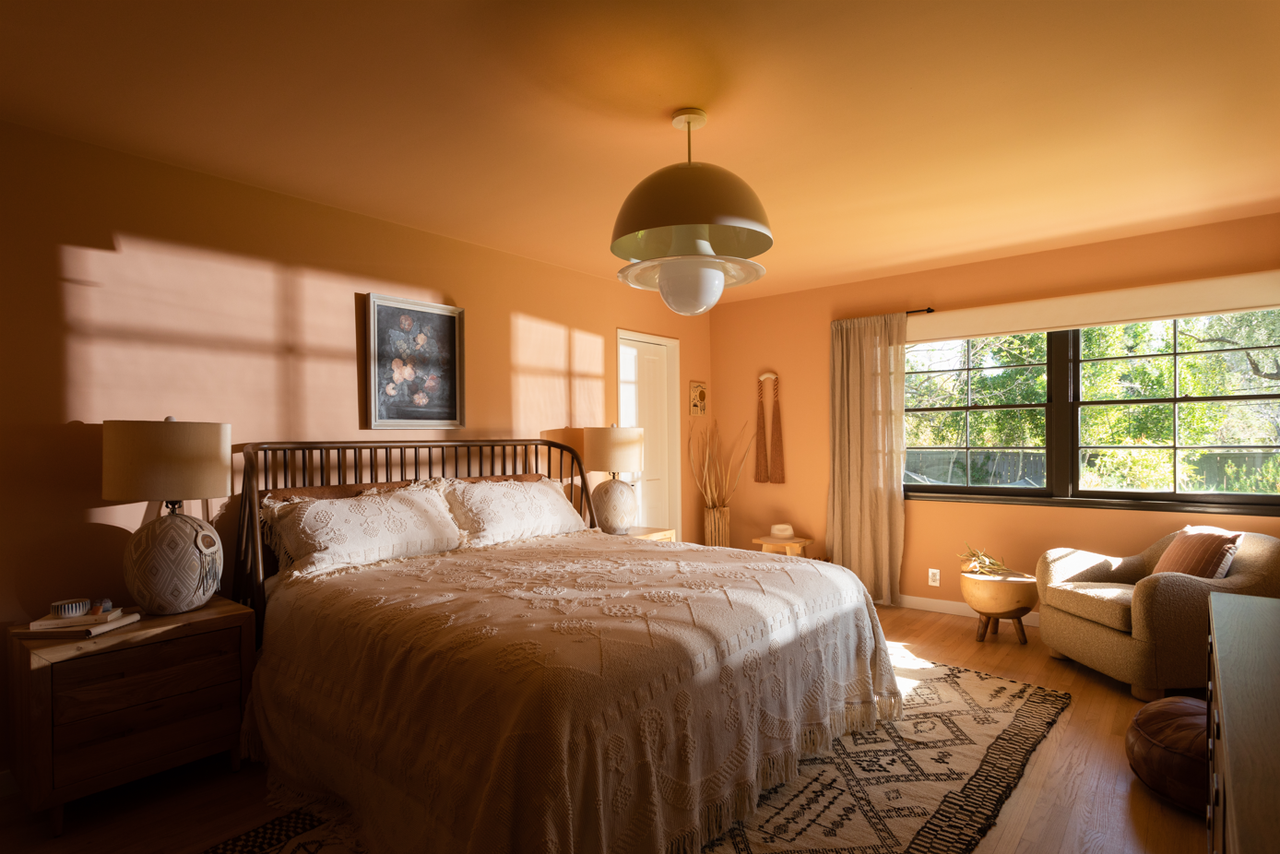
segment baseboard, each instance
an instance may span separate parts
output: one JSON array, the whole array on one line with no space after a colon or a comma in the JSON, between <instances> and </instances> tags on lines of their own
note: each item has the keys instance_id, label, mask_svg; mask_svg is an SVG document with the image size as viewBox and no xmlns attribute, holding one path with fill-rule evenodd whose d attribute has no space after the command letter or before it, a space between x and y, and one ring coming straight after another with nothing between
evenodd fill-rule
<instances>
[{"instance_id":1,"label":"baseboard","mask_svg":"<svg viewBox=\"0 0 1280 854\"><path fill-rule=\"evenodd\" d=\"M970 617L977 617L978 613L963 602L914 596L904 596L899 596L898 605L905 608ZM1022 618L1024 626L1039 626L1039 616L1037 611L1033 611Z\"/></svg>"}]
</instances>

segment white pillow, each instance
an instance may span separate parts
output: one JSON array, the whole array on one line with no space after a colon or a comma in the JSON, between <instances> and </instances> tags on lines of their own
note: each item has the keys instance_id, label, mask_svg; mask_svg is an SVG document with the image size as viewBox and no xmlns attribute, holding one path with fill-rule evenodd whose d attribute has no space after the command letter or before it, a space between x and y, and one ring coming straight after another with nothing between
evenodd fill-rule
<instances>
[{"instance_id":1,"label":"white pillow","mask_svg":"<svg viewBox=\"0 0 1280 854\"><path fill-rule=\"evenodd\" d=\"M282 568L310 556L316 566L365 564L382 560L448 551L460 547L461 534L442 495L425 484L417 483L407 487L386 491L371 490L355 497L336 499L293 498L283 501L263 501L262 517L267 526L267 540L276 552Z\"/></svg>"},{"instance_id":2,"label":"white pillow","mask_svg":"<svg viewBox=\"0 0 1280 854\"><path fill-rule=\"evenodd\" d=\"M470 483L452 480L444 482L443 489L458 525L467 535L467 545L489 545L524 538L581 531L586 527L582 518L565 496L561 487L544 478L534 482L507 481Z\"/></svg>"}]
</instances>

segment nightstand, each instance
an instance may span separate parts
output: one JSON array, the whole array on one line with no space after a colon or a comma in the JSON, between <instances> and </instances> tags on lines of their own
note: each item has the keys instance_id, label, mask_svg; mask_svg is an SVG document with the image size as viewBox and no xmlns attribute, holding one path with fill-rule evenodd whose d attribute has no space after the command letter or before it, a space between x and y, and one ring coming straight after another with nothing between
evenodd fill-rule
<instances>
[{"instance_id":1,"label":"nightstand","mask_svg":"<svg viewBox=\"0 0 1280 854\"><path fill-rule=\"evenodd\" d=\"M753 543L762 545L762 551L766 553L783 554L790 556L804 556L804 548L813 543L814 539L796 537L780 538L770 536L768 537L753 538Z\"/></svg>"},{"instance_id":2,"label":"nightstand","mask_svg":"<svg viewBox=\"0 0 1280 854\"><path fill-rule=\"evenodd\" d=\"M630 527L625 535L635 538L657 541L662 541L675 542L675 533L674 529L667 528L647 527Z\"/></svg>"},{"instance_id":3,"label":"nightstand","mask_svg":"<svg viewBox=\"0 0 1280 854\"><path fill-rule=\"evenodd\" d=\"M255 657L254 611L216 595L205 607L175 616L145 616L135 624L88 639L26 639L9 629L11 695L17 779L27 793L32 811L51 808L54 835L60 834L65 802L222 751L230 751L233 764L238 766L240 727Z\"/></svg>"}]
</instances>

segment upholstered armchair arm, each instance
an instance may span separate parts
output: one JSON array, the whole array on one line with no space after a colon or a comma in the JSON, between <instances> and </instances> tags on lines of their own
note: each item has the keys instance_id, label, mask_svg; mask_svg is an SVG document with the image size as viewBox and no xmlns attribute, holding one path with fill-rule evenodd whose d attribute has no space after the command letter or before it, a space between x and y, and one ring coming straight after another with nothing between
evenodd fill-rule
<instances>
[{"instance_id":1,"label":"upholstered armchair arm","mask_svg":"<svg viewBox=\"0 0 1280 854\"><path fill-rule=\"evenodd\" d=\"M1211 580L1176 572L1162 572L1147 577L1136 584L1131 606L1134 639L1152 642L1162 648L1179 645L1185 640L1200 648L1204 647L1208 631L1208 604L1210 591L1224 589L1223 583L1229 579Z\"/></svg>"},{"instance_id":2,"label":"upholstered armchair arm","mask_svg":"<svg viewBox=\"0 0 1280 854\"><path fill-rule=\"evenodd\" d=\"M1145 554L1124 557L1115 557L1069 548L1057 548L1045 552L1039 559L1036 571L1037 587L1041 602L1045 599L1047 585L1064 581L1127 584L1135 584L1150 572Z\"/></svg>"}]
</instances>

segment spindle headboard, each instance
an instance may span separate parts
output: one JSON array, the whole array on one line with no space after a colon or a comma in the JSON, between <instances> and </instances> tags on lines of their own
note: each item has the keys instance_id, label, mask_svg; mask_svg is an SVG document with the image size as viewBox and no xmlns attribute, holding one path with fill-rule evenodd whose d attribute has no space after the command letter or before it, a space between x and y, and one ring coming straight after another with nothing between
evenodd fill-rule
<instances>
[{"instance_id":1,"label":"spindle headboard","mask_svg":"<svg viewBox=\"0 0 1280 854\"><path fill-rule=\"evenodd\" d=\"M369 485L443 477L489 477L537 473L575 486L569 498L591 527L596 524L582 461L573 447L546 440L468 440L460 441L366 442L278 442L246 444L243 448L244 468L238 520L238 547L235 555L233 596L239 601L254 608L258 615L259 639L265 608L264 581L276 569L269 555L264 555L263 533L259 513L264 494L274 490Z\"/></svg>"}]
</instances>

